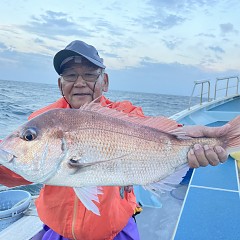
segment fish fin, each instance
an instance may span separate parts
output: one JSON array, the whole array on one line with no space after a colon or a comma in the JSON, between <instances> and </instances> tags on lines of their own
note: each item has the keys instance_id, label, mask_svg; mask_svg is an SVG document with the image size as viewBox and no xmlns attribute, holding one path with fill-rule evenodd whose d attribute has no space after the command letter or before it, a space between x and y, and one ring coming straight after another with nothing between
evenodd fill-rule
<instances>
[{"instance_id":1,"label":"fish fin","mask_svg":"<svg viewBox=\"0 0 240 240\"><path fill-rule=\"evenodd\" d=\"M147 116L141 117L137 117L130 114L132 113L125 113L121 111L107 107L100 106L102 105L98 103L91 102L91 103L83 105L83 106L79 108L82 110L96 112L103 115L111 117L116 118L137 124L157 129L164 132L168 132L172 130L176 129L180 126L179 125L176 121L163 116L153 117Z\"/></svg>"},{"instance_id":2,"label":"fish fin","mask_svg":"<svg viewBox=\"0 0 240 240\"><path fill-rule=\"evenodd\" d=\"M224 136L220 138L225 145L226 143L226 146L222 146L227 148L228 153L237 152L235 151L240 151L240 116L237 116L237 117L227 123L228 125L229 123L230 127L228 131Z\"/></svg>"},{"instance_id":3,"label":"fish fin","mask_svg":"<svg viewBox=\"0 0 240 240\"><path fill-rule=\"evenodd\" d=\"M93 201L99 203L98 193L99 195L103 194L103 192L102 187L80 187L78 188L73 188L78 198L88 210L93 212L95 214L100 216L100 214L99 210L97 206Z\"/></svg>"},{"instance_id":4,"label":"fish fin","mask_svg":"<svg viewBox=\"0 0 240 240\"><path fill-rule=\"evenodd\" d=\"M187 163L185 164L184 164L175 169L174 173L161 180L158 182L152 183L148 185L144 186L144 188L152 192L157 195L158 195L157 192L163 193L165 192L169 192L176 188L176 187L183 179L189 169L189 167Z\"/></svg>"},{"instance_id":5,"label":"fish fin","mask_svg":"<svg viewBox=\"0 0 240 240\"><path fill-rule=\"evenodd\" d=\"M192 137L188 136L186 132L180 130L182 129L180 128L176 129L174 129L168 132L170 134L176 137L177 139L182 140L189 140L193 139Z\"/></svg>"}]
</instances>

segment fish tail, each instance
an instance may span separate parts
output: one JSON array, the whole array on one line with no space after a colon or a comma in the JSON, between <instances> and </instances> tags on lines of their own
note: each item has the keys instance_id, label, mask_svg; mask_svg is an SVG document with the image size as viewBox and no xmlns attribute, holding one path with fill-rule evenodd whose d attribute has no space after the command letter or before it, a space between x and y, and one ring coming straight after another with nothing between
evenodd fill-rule
<instances>
[{"instance_id":1,"label":"fish tail","mask_svg":"<svg viewBox=\"0 0 240 240\"><path fill-rule=\"evenodd\" d=\"M226 143L226 146L228 153L237 152L235 151L240 151L240 116L238 116L229 122L228 123L230 126L229 130L222 138L223 142Z\"/></svg>"}]
</instances>

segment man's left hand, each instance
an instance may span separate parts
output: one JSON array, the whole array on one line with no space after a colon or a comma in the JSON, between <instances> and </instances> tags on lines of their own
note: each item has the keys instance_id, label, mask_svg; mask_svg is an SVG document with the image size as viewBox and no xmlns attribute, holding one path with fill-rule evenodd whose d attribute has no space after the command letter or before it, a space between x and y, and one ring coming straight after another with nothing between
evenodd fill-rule
<instances>
[{"instance_id":1,"label":"man's left hand","mask_svg":"<svg viewBox=\"0 0 240 240\"><path fill-rule=\"evenodd\" d=\"M197 168L201 166L206 166L210 164L210 165L215 166L226 161L228 156L228 154L225 149L224 149L220 146L216 146L212 147L208 145L205 145L195 144L193 148L192 147L188 153L188 163L190 168ZM182 131L186 132L187 135L194 138L195 137L208 137L215 138L223 136L228 132L230 125L226 124L225 126L219 127L194 126L184 126L182 130Z\"/></svg>"}]
</instances>

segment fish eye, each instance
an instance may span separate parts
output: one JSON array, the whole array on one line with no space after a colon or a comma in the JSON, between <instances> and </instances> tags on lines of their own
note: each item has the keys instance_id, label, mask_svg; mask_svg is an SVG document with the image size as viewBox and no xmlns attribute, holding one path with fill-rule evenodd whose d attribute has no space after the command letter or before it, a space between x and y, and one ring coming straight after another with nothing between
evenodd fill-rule
<instances>
[{"instance_id":1,"label":"fish eye","mask_svg":"<svg viewBox=\"0 0 240 240\"><path fill-rule=\"evenodd\" d=\"M35 139L36 139L37 135L37 131L35 129L31 128L28 129L27 129L23 132L22 136L22 140L23 139L27 141L31 141Z\"/></svg>"}]
</instances>

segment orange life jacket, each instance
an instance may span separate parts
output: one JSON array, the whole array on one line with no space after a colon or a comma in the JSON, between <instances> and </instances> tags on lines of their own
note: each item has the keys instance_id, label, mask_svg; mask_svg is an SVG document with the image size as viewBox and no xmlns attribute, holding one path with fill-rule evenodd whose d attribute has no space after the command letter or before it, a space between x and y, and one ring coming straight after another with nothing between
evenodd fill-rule
<instances>
[{"instance_id":1,"label":"orange life jacket","mask_svg":"<svg viewBox=\"0 0 240 240\"><path fill-rule=\"evenodd\" d=\"M99 196L100 204L96 203L102 216L98 216L87 210L81 202L77 198L72 188L68 187L62 187L45 185L42 189L36 203L38 214L41 220L52 229L59 234L67 238L73 239L96 240L111 240L124 228L137 206L136 199L133 191L129 193L125 192L125 197L122 199L120 195L120 187L103 187L104 194ZM104 97L102 97L100 101L103 106L107 106L132 115L144 117L144 115L141 108L133 106L129 101L117 102L114 103ZM0 183L9 186L28 184L30 183L18 175L3 167L0 167ZM69 104L62 98L54 103L31 114L29 118L30 119L48 110L56 108L69 108Z\"/></svg>"}]
</instances>

